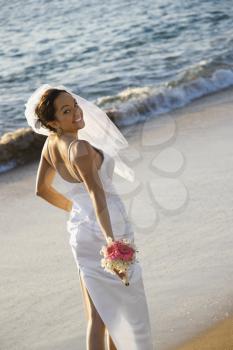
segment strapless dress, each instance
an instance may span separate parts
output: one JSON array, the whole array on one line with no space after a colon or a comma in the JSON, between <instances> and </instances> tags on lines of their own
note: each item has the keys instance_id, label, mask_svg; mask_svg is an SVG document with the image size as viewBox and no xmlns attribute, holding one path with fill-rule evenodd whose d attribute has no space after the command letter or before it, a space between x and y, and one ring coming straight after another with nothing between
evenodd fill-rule
<instances>
[{"instance_id":1,"label":"strapless dress","mask_svg":"<svg viewBox=\"0 0 233 350\"><path fill-rule=\"evenodd\" d=\"M82 182L73 183L63 180L69 184L65 195L73 201L73 206L66 223L69 236L69 241L75 262L79 271L83 278L87 289L95 307L107 328L118 350L153 350L152 334L147 301L143 282L142 269L139 261L131 265L128 272L129 280L129 286L125 286L118 276L112 274L104 270L100 263L103 257L100 253L101 247L107 243L98 222L90 196ZM114 159L104 151L98 150L102 152L103 160L101 167L98 171L104 189L114 237L116 239L128 238L134 243L134 232L124 204L113 183Z\"/></svg>"}]
</instances>

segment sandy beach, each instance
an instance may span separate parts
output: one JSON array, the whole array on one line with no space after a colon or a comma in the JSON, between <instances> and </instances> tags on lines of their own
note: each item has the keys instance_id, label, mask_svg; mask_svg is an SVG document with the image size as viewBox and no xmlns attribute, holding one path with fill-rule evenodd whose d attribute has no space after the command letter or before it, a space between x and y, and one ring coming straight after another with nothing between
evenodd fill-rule
<instances>
[{"instance_id":1,"label":"sandy beach","mask_svg":"<svg viewBox=\"0 0 233 350\"><path fill-rule=\"evenodd\" d=\"M186 342L183 346L179 346L177 350L199 350L197 349L206 350L229 350L233 349L233 316L223 320L211 327L207 330L203 331L191 340L192 341Z\"/></svg>"},{"instance_id":2,"label":"sandy beach","mask_svg":"<svg viewBox=\"0 0 233 350\"><path fill-rule=\"evenodd\" d=\"M233 137L233 88L196 101L186 107L153 119L140 126L136 125L124 130L131 147L124 155L136 170L137 182L129 186L117 182L135 229L135 239L140 251L140 256L154 337L154 350L233 350L233 287L232 280L233 262L232 258L233 196ZM70 248L66 222L68 214L35 196L35 183L38 161L0 175L1 242L0 255L1 282L0 349L8 350L85 350L86 321L77 271ZM62 192L64 188L60 179L56 178L55 184Z\"/></svg>"}]
</instances>

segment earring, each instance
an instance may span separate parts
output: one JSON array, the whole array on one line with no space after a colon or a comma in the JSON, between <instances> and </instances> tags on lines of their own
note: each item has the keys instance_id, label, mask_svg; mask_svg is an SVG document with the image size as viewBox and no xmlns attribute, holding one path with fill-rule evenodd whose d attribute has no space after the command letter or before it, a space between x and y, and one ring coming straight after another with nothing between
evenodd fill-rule
<instances>
[{"instance_id":1,"label":"earring","mask_svg":"<svg viewBox=\"0 0 233 350\"><path fill-rule=\"evenodd\" d=\"M58 136L61 136L63 132L62 128L59 127L56 129Z\"/></svg>"}]
</instances>

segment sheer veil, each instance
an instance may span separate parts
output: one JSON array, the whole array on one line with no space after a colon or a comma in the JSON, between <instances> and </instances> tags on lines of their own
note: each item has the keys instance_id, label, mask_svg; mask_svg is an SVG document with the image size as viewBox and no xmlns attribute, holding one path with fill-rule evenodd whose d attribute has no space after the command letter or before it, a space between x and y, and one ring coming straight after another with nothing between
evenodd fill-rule
<instances>
[{"instance_id":1,"label":"sheer veil","mask_svg":"<svg viewBox=\"0 0 233 350\"><path fill-rule=\"evenodd\" d=\"M111 120L104 111L92 102L74 93L68 88L62 85L56 86L52 86L48 84L43 84L30 96L25 106L25 115L28 123L36 133L48 136L51 134L51 131L42 125L35 112L36 106L44 92L50 88L63 89L72 95L76 100L83 112L83 117L86 125L81 129L78 130L78 138L87 140L89 142L94 146L101 149L114 158L115 162L114 172L115 172L120 176L131 182L135 181L135 175L133 169L128 166L121 158L119 155L120 150L129 146L128 142L116 125Z\"/></svg>"}]
</instances>

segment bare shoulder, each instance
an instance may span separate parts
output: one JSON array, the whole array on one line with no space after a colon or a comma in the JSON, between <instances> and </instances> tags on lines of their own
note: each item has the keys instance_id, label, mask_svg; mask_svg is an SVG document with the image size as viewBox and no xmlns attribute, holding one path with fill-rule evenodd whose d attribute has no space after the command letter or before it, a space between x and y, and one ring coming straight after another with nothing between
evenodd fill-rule
<instances>
[{"instance_id":1,"label":"bare shoulder","mask_svg":"<svg viewBox=\"0 0 233 350\"><path fill-rule=\"evenodd\" d=\"M47 139L46 139L42 148L41 154L52 167L53 167L50 157L49 151L48 148L48 142L49 140L47 136Z\"/></svg>"},{"instance_id":2,"label":"bare shoulder","mask_svg":"<svg viewBox=\"0 0 233 350\"><path fill-rule=\"evenodd\" d=\"M95 153L92 146L88 141L84 140L78 140L72 144L70 151L70 160L72 164L78 168L81 172L85 172L91 169L93 170L95 166L94 157L95 159Z\"/></svg>"},{"instance_id":3,"label":"bare shoulder","mask_svg":"<svg viewBox=\"0 0 233 350\"><path fill-rule=\"evenodd\" d=\"M76 140L78 141L74 142L73 143L70 150L70 157L71 161L77 161L77 159L87 160L91 158L90 157L94 156L94 151L92 146L88 141L84 140Z\"/></svg>"},{"instance_id":4,"label":"bare shoulder","mask_svg":"<svg viewBox=\"0 0 233 350\"><path fill-rule=\"evenodd\" d=\"M78 140L71 145L70 159L74 168L78 171L80 177L83 181L89 193L99 194L103 195L103 188L101 180L99 176L98 171L95 160L94 161L95 156L95 152L92 146L88 141L84 140Z\"/></svg>"}]
</instances>

